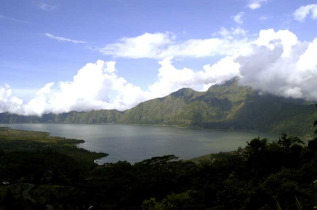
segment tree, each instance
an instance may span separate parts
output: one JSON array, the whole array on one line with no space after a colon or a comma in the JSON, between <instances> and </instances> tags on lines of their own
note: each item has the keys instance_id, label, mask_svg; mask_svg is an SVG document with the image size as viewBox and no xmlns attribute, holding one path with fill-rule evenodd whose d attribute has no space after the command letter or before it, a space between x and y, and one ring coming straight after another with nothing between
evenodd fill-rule
<instances>
[{"instance_id":1,"label":"tree","mask_svg":"<svg viewBox=\"0 0 317 210\"><path fill-rule=\"evenodd\" d=\"M314 127L316 127L317 125L317 119L314 123ZM317 128L315 128L314 133L317 134ZM317 103L316 106L317 108Z\"/></svg>"},{"instance_id":2,"label":"tree","mask_svg":"<svg viewBox=\"0 0 317 210\"><path fill-rule=\"evenodd\" d=\"M266 138L262 139L261 139L258 137L253 139L249 142L247 142L247 145L246 150L249 155L253 155L258 153L262 151L265 151L267 148L267 140Z\"/></svg>"},{"instance_id":3,"label":"tree","mask_svg":"<svg viewBox=\"0 0 317 210\"><path fill-rule=\"evenodd\" d=\"M287 134L283 133L279 139L277 143L285 150L288 151L291 146L295 145L304 144L304 142L297 137L288 137Z\"/></svg>"}]
</instances>

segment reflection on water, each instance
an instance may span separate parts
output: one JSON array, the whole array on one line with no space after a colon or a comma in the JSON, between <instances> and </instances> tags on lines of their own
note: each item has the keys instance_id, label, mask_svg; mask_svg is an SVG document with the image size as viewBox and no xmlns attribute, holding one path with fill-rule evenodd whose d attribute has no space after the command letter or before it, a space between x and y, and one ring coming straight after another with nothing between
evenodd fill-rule
<instances>
[{"instance_id":1,"label":"reflection on water","mask_svg":"<svg viewBox=\"0 0 317 210\"><path fill-rule=\"evenodd\" d=\"M100 160L101 163L106 162L116 162L120 160L126 160L132 163L156 156L173 154L183 159L188 159L207 154L235 150L240 146L244 147L247 141L259 136L262 137L273 138L272 135L263 133L247 131L231 131L217 130L189 129L165 127L145 126L128 125L106 124L91 125L85 124L0 124L0 126L7 126L16 129L20 129L36 131L43 131L48 132L52 135L70 138L84 139L86 142L78 146L91 151L104 152L109 154L109 156Z\"/></svg>"}]
</instances>

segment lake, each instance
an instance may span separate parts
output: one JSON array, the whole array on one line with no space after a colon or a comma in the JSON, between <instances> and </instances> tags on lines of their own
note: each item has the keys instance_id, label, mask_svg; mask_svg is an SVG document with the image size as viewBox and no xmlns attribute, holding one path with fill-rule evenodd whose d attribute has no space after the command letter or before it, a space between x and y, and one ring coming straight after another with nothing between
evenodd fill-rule
<instances>
[{"instance_id":1,"label":"lake","mask_svg":"<svg viewBox=\"0 0 317 210\"><path fill-rule=\"evenodd\" d=\"M239 147L246 147L246 142L258 136L272 139L274 136L270 134L250 131L235 131L217 130L195 129L166 127L110 124L0 124L0 126L6 126L14 129L18 129L36 131L44 131L49 133L53 136L59 136L69 138L83 139L86 142L77 146L92 151L109 153L109 156L100 160L99 163L112 162L116 162L120 160L126 160L132 163L138 162L155 156L159 156L173 154L182 159L189 159L206 154L230 151L235 150Z\"/></svg>"}]
</instances>

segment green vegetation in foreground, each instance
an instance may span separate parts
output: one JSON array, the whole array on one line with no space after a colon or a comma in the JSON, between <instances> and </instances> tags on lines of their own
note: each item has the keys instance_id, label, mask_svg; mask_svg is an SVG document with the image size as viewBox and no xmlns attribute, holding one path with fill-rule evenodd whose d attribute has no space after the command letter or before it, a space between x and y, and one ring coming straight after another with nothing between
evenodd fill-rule
<instances>
[{"instance_id":1,"label":"green vegetation in foreground","mask_svg":"<svg viewBox=\"0 0 317 210\"><path fill-rule=\"evenodd\" d=\"M317 137L310 141L305 145L299 138L282 135L278 140L269 143L266 139L256 138L249 141L246 147L233 152L217 154L206 160L196 162L179 160L173 155L152 158L133 164L123 161L101 165L94 164L93 159L97 154L82 151L74 146L77 140L68 140L61 138L50 137L47 133L21 131L2 128L0 138L1 147L0 158L0 209L118 209L175 210L182 209L193 210L212 209L223 210L230 209L270 210L281 209L286 210L313 209L317 204ZM87 160L83 162L82 153ZM85 163L89 163L89 168Z\"/></svg>"},{"instance_id":2,"label":"green vegetation in foreground","mask_svg":"<svg viewBox=\"0 0 317 210\"><path fill-rule=\"evenodd\" d=\"M254 130L278 134L283 133L288 133L289 135L300 136L308 139L312 138L311 132L313 128L311 122L317 118L317 112L313 103L291 98L285 98L263 93L246 86L239 86L237 78L220 85L211 86L206 92L198 92L188 88L181 89L165 97L151 100L142 103L131 109L121 112L114 110L100 110L85 112L73 112L58 114L45 114L41 117L35 116L23 116L6 113L0 113L0 123L110 123L160 125L167 126L190 127L198 127L216 129Z\"/></svg>"}]
</instances>

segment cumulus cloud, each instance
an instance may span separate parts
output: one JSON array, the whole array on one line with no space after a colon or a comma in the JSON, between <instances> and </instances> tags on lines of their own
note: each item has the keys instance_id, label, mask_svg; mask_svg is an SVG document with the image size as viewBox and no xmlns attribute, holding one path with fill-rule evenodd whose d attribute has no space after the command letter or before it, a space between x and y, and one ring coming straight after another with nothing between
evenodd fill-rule
<instances>
[{"instance_id":1,"label":"cumulus cloud","mask_svg":"<svg viewBox=\"0 0 317 210\"><path fill-rule=\"evenodd\" d=\"M68 112L73 110L80 111L85 111L95 109L116 109L120 110L132 107L141 101L145 99L145 93L140 88L129 83L123 78L117 76L115 66L115 62L105 62L100 60L95 63L89 63L79 70L77 74L74 76L72 81L55 83L48 83L38 91L36 97L29 101L23 108L25 114L29 115L34 114L39 115L43 113L53 112L55 113ZM115 97L111 98L111 94L115 93Z\"/></svg>"},{"instance_id":2,"label":"cumulus cloud","mask_svg":"<svg viewBox=\"0 0 317 210\"><path fill-rule=\"evenodd\" d=\"M153 98L165 96L175 91L185 87L194 89L198 91L204 91L208 89L211 85L228 80L236 76L239 76L239 64L234 61L233 58L228 56L222 59L216 63L212 65L205 65L202 70L198 71L193 70L188 68L178 69L172 64L172 57L166 58L159 62L160 66L158 76L158 80L153 84L149 87L148 94Z\"/></svg>"},{"instance_id":3,"label":"cumulus cloud","mask_svg":"<svg viewBox=\"0 0 317 210\"><path fill-rule=\"evenodd\" d=\"M310 15L312 19L317 19L317 4L309 4L311 5L302 6L295 11L294 14L294 19L301 22L305 20L308 15Z\"/></svg>"},{"instance_id":4,"label":"cumulus cloud","mask_svg":"<svg viewBox=\"0 0 317 210\"><path fill-rule=\"evenodd\" d=\"M241 12L239 13L235 16L233 18L235 22L239 24L243 24L243 19L242 19L244 15L244 12Z\"/></svg>"},{"instance_id":5,"label":"cumulus cloud","mask_svg":"<svg viewBox=\"0 0 317 210\"><path fill-rule=\"evenodd\" d=\"M158 71L156 81L147 88L143 89L129 82L124 78L118 76L115 66L115 62L107 62L99 60L95 63L89 63L79 70L71 81L55 82L49 83L41 88L33 99L26 103L12 95L12 91L9 86L0 87L0 112L6 111L28 115L33 114L39 115L50 112L58 113L72 111L87 111L93 109L113 109L124 110L132 107L143 101L158 97L163 97L181 88L189 87L199 91L207 90L212 85L232 78L236 76L240 76L240 84L247 85L262 91L285 97L302 98L309 100L317 100L317 61L314 57L317 53L317 38L310 42L301 42L295 34L288 30L281 30L277 31L270 29L260 31L257 38L250 40L244 38L239 40L238 36L244 37L246 33L241 29L228 29L222 28L217 34L223 37L204 40L189 40L175 44L176 40L165 42L165 50L159 53L167 56L159 60L160 67ZM166 55L187 56L195 57L196 53L200 56L222 55L220 59L214 63L203 65L199 71L188 68L178 68L173 65L174 57ZM188 49L197 50L191 54ZM155 54L157 49L151 44ZM150 50L145 46L145 51ZM219 47L208 49L218 45ZM212 42L220 42L215 44Z\"/></svg>"},{"instance_id":6,"label":"cumulus cloud","mask_svg":"<svg viewBox=\"0 0 317 210\"><path fill-rule=\"evenodd\" d=\"M120 43L110 44L103 48L99 51L106 55L111 55L116 57L133 58L144 58L163 59L167 57L193 57L197 58L218 55L229 55L246 43L246 39L238 39L236 40L228 39L228 37L217 38L203 39L192 39L176 43L175 38L172 34L167 32L168 33L153 33L155 34L147 33L136 37L120 39ZM235 35L244 32L236 30Z\"/></svg>"},{"instance_id":7,"label":"cumulus cloud","mask_svg":"<svg viewBox=\"0 0 317 210\"><path fill-rule=\"evenodd\" d=\"M12 95L12 90L9 85L3 85L5 86L0 86L0 113L5 112L15 113L19 114L23 114L22 110L21 108L23 104L23 100L22 100Z\"/></svg>"},{"instance_id":8,"label":"cumulus cloud","mask_svg":"<svg viewBox=\"0 0 317 210\"><path fill-rule=\"evenodd\" d=\"M245 56L238 56L235 61L240 64L241 83L266 92L285 97L302 98L309 100L317 100L317 86L315 81L317 80L317 63L314 61L313 56L316 51L316 39L310 43L300 42L297 38L295 34L287 30L277 31L271 30L262 30L259 37L252 46L252 54Z\"/></svg>"},{"instance_id":9,"label":"cumulus cloud","mask_svg":"<svg viewBox=\"0 0 317 210\"><path fill-rule=\"evenodd\" d=\"M251 0L248 5L248 7L252 10L258 9L263 5L261 4L267 2L267 0Z\"/></svg>"},{"instance_id":10,"label":"cumulus cloud","mask_svg":"<svg viewBox=\"0 0 317 210\"><path fill-rule=\"evenodd\" d=\"M83 44L87 43L87 42L79 40L75 40L63 37L53 35L49 33L48 33L43 34L47 37L51 38L52 39L60 41L69 42L76 44Z\"/></svg>"},{"instance_id":11,"label":"cumulus cloud","mask_svg":"<svg viewBox=\"0 0 317 210\"><path fill-rule=\"evenodd\" d=\"M161 50L169 44L173 42L173 35L169 33L146 33L136 37L129 38L125 38L121 39L119 43L111 44L108 45L104 48L100 50L103 54L108 55L113 55L118 57L141 58L155 58L160 57Z\"/></svg>"},{"instance_id":12,"label":"cumulus cloud","mask_svg":"<svg viewBox=\"0 0 317 210\"><path fill-rule=\"evenodd\" d=\"M317 86L315 81L317 81L317 62L314 57L317 53L317 38L310 43L303 42L299 41L296 35L288 30L283 30L275 31L271 29L260 31L257 39L250 41L231 55L225 56L216 63L204 65L201 71L195 71L189 68L177 69L172 63L172 58L167 58L160 61L160 66L157 82L150 86L149 91L152 95L159 97L170 93L183 87L189 87L198 90L205 90L212 85L239 76L241 85L248 85L256 89L266 92L285 97L302 98L309 100L317 100Z\"/></svg>"},{"instance_id":13,"label":"cumulus cloud","mask_svg":"<svg viewBox=\"0 0 317 210\"><path fill-rule=\"evenodd\" d=\"M94 109L115 109L122 110L130 108L147 99L146 93L139 87L127 82L124 78L120 77L116 74L115 62L107 62L99 60L95 63L89 63L79 70L77 74L74 76L72 81L65 81L57 83L52 82L47 84L37 91L36 96L27 103L25 103L19 98L12 96L12 89L8 86L0 87L0 112L8 112L26 115L40 115L44 113L59 113L73 111L88 111Z\"/></svg>"},{"instance_id":14,"label":"cumulus cloud","mask_svg":"<svg viewBox=\"0 0 317 210\"><path fill-rule=\"evenodd\" d=\"M86 111L94 109L110 109L125 110L133 107L139 103L149 99L166 96L172 92L184 87L189 87L197 90L201 90L205 89L211 85L221 81L229 79L238 74L238 65L231 59L230 61L226 58L213 65L207 65L203 67L203 70L196 72L189 68L179 69L173 66L171 57L166 58L159 62L161 66L158 71L158 77L156 82L149 86L148 90L143 90L139 87L128 82L124 78L117 76L115 68L115 62L107 62L99 60L95 63L90 63L84 66L74 77L72 81L55 83L53 82L47 84L38 91L35 97L26 104L19 103L17 107L20 107L19 112L26 115L40 115L44 113L59 113L68 112L73 110L80 111ZM5 106L2 111L6 108ZM15 112L14 110L9 110Z\"/></svg>"},{"instance_id":15,"label":"cumulus cloud","mask_svg":"<svg viewBox=\"0 0 317 210\"><path fill-rule=\"evenodd\" d=\"M317 38L315 38L313 42L310 43L304 53L300 55L299 60L298 58L297 66L295 67L301 71L311 71L316 73L317 69L317 61L316 57L317 53Z\"/></svg>"},{"instance_id":16,"label":"cumulus cloud","mask_svg":"<svg viewBox=\"0 0 317 210\"><path fill-rule=\"evenodd\" d=\"M272 50L276 47L277 44L281 44L283 47L282 57L286 57L290 56L293 49L292 48L299 43L297 36L293 33L287 30L280 30L276 32L272 29L267 29L269 30L262 30L259 32L259 36L257 40L253 43L259 46L264 46Z\"/></svg>"}]
</instances>

